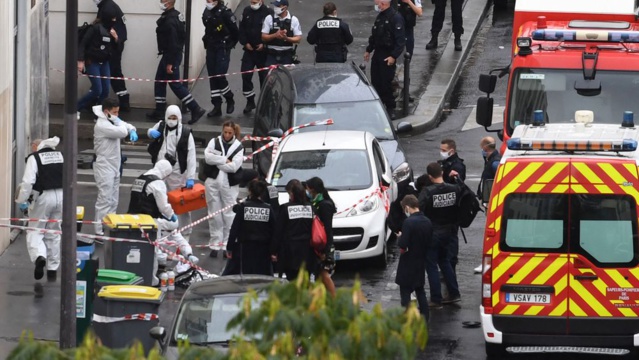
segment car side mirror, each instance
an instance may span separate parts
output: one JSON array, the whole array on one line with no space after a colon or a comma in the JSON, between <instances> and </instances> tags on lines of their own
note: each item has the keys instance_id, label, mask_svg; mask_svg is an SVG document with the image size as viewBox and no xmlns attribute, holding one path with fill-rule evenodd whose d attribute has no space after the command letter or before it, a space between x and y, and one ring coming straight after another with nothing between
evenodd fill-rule
<instances>
[{"instance_id":1,"label":"car side mirror","mask_svg":"<svg viewBox=\"0 0 639 360\"><path fill-rule=\"evenodd\" d=\"M283 130L282 130L278 128L274 128L276 129L271 129L267 134L268 136L273 137L282 137L284 133Z\"/></svg>"},{"instance_id":2,"label":"car side mirror","mask_svg":"<svg viewBox=\"0 0 639 360\"><path fill-rule=\"evenodd\" d=\"M392 180L391 176L390 178L387 174L382 174L381 179L381 185L386 186L384 187L389 187L391 184Z\"/></svg>"},{"instance_id":3,"label":"car side mirror","mask_svg":"<svg viewBox=\"0 0 639 360\"><path fill-rule=\"evenodd\" d=\"M494 101L493 98L485 97L480 97L477 102L476 115L476 122L480 125L486 127L490 127L492 123L493 109L493 105Z\"/></svg>"},{"instance_id":4,"label":"car side mirror","mask_svg":"<svg viewBox=\"0 0 639 360\"><path fill-rule=\"evenodd\" d=\"M152 327L149 331L150 336L154 339L161 343L163 343L166 335L166 331L164 327L160 326L154 326L156 327Z\"/></svg>"},{"instance_id":5,"label":"car side mirror","mask_svg":"<svg viewBox=\"0 0 639 360\"><path fill-rule=\"evenodd\" d=\"M396 132L399 134L411 132L413 128L412 124L408 122L402 121L404 122L400 122L397 126Z\"/></svg>"},{"instance_id":6,"label":"car side mirror","mask_svg":"<svg viewBox=\"0 0 639 360\"><path fill-rule=\"evenodd\" d=\"M480 74L479 83L478 88L479 86L479 90L485 93L490 94L490 93L494 92L496 85L497 77L496 75L488 74Z\"/></svg>"},{"instance_id":7,"label":"car side mirror","mask_svg":"<svg viewBox=\"0 0 639 360\"><path fill-rule=\"evenodd\" d=\"M492 190L494 179L487 179L482 182L482 202L488 204L490 200L490 195Z\"/></svg>"}]
</instances>

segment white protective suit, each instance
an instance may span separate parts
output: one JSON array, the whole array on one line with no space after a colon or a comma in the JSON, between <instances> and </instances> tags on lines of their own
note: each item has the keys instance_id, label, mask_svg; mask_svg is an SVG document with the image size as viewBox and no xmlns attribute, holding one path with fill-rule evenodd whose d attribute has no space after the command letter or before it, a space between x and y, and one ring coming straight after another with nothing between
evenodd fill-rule
<instances>
[{"instance_id":1,"label":"white protective suit","mask_svg":"<svg viewBox=\"0 0 639 360\"><path fill-rule=\"evenodd\" d=\"M242 146L240 141L234 137L231 145L226 152L223 145L224 141L222 135L220 135L209 142L205 151L205 160L208 165L216 165L220 170L218 175L215 179L207 178L205 182L207 207L209 214L236 203L239 192L239 185L229 186L227 173L234 173L242 166L244 154L244 149L240 151L233 157L231 162L227 162L227 158L234 152L236 148ZM228 241L229 233L235 215L231 208L228 210L209 219L209 229L210 233L209 248L213 250L225 250ZM222 150L221 152L215 149L216 141Z\"/></svg>"},{"instance_id":2,"label":"white protective suit","mask_svg":"<svg viewBox=\"0 0 639 360\"><path fill-rule=\"evenodd\" d=\"M95 233L99 235L103 235L103 227L101 223L106 214L116 213L119 199L120 174L121 158L121 140L129 135L131 131L136 131L135 127L123 121L116 124L106 118L101 106L93 106L93 112L98 118L94 127L94 149L96 156L96 160L93 166L95 180L98 191L95 210Z\"/></svg>"},{"instance_id":3,"label":"white protective suit","mask_svg":"<svg viewBox=\"0 0 639 360\"><path fill-rule=\"evenodd\" d=\"M33 195L33 201L29 207L29 218L40 219L62 220L63 192L62 188L57 189L45 190L41 193L32 190L38 175L38 168L36 160L34 156L29 156L27 160L24 174L20 186L20 190L15 201L20 204L26 202L31 195ZM60 234L45 234L35 231L28 231L26 238L27 247L31 262L35 262L37 258L41 256L45 258L47 270L56 271L60 264ZM61 222L41 222L35 221L29 223L29 227L40 228L60 231L61 227ZM44 140L38 145L37 150L45 148L50 148L55 149L60 140L57 136L49 139Z\"/></svg>"},{"instance_id":4,"label":"white protective suit","mask_svg":"<svg viewBox=\"0 0 639 360\"><path fill-rule=\"evenodd\" d=\"M196 151L194 139L191 132L188 142L188 147L187 164L185 172L181 174L179 162L174 164L172 173L164 180L169 191L185 187L187 179L197 180L196 173ZM182 134L182 116L179 106L172 105L167 108L165 115L165 122L172 115L176 115L178 119L177 129L170 131L166 125L163 135L164 140L158 154L158 160L165 159L166 152L177 160L177 153L176 148L179 140ZM191 223L191 212L178 215L179 221L182 227ZM159 129L161 122L159 122L147 131L147 135L151 138L151 131ZM191 229L187 229L183 235L189 236L191 233Z\"/></svg>"},{"instance_id":5,"label":"white protective suit","mask_svg":"<svg viewBox=\"0 0 639 360\"><path fill-rule=\"evenodd\" d=\"M172 231L179 227L179 221L174 221L166 220L173 217L174 211L168 201L167 188L163 181L153 181L146 187L146 194L153 194L157 206L159 210L165 218L159 218L155 219L158 229L158 238L165 236ZM171 174L173 170L170 164L167 160L158 160L152 170L147 171L144 175L153 175L164 180ZM168 241L177 243L182 256L188 259L192 252L192 247L180 233L169 235ZM162 252L156 248L156 255L154 261L154 266L153 275L154 273L153 285L156 285L159 280L155 275L158 269L158 262L161 261L165 262L167 258L167 254Z\"/></svg>"}]
</instances>

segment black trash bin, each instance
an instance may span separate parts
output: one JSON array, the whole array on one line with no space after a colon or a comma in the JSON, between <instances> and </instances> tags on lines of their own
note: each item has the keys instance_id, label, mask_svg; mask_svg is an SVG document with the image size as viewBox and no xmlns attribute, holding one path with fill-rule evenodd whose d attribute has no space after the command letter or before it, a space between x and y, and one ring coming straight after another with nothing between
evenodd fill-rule
<instances>
[{"instance_id":1,"label":"black trash bin","mask_svg":"<svg viewBox=\"0 0 639 360\"><path fill-rule=\"evenodd\" d=\"M76 292L76 343L80 345L91 326L93 311L93 305L95 294L95 282L99 266L99 258L94 256L95 247L92 245L77 248L77 253Z\"/></svg>"}]
</instances>

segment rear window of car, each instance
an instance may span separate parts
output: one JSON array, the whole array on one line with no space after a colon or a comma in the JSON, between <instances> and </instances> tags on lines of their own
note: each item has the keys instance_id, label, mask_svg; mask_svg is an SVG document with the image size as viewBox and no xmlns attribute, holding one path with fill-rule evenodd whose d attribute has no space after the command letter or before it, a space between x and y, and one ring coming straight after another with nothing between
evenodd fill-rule
<instances>
[{"instance_id":1,"label":"rear window of car","mask_svg":"<svg viewBox=\"0 0 639 360\"><path fill-rule=\"evenodd\" d=\"M542 194L514 193L508 195L505 201L502 219L501 248L506 251L561 252L571 252L583 255L598 267L635 266L639 260L637 241L637 223L636 202L630 195L592 194Z\"/></svg>"}]
</instances>

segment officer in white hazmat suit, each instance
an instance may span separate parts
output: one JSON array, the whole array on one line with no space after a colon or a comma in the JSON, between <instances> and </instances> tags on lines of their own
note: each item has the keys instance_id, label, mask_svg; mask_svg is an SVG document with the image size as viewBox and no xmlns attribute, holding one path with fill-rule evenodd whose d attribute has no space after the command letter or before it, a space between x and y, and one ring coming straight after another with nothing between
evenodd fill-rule
<instances>
[{"instance_id":1,"label":"officer in white hazmat suit","mask_svg":"<svg viewBox=\"0 0 639 360\"><path fill-rule=\"evenodd\" d=\"M60 140L57 136L46 140L35 140L32 144L32 153L27 157L25 170L16 200L21 210L29 209L29 217L36 219L61 220L62 216L63 193L62 189L63 167L63 154L55 149ZM56 281L57 273L60 263L60 234L43 233L36 231L28 231L26 239L30 260L35 264L34 277L37 281L43 277L45 265L47 270L47 281ZM60 222L49 222L29 221L29 227L61 231ZM30 205L28 202L31 197Z\"/></svg>"},{"instance_id":2,"label":"officer in white hazmat suit","mask_svg":"<svg viewBox=\"0 0 639 360\"><path fill-rule=\"evenodd\" d=\"M229 174L234 174L242 167L244 152L240 139L240 126L230 121L226 121L222 127L222 134L209 142L205 151L205 161L209 168L216 167L211 175L207 170L206 189L206 200L209 214L236 203L239 192L239 181L230 181ZM216 257L219 250L225 250L235 213L230 209L209 219L209 227L210 235L209 246L211 250L210 257Z\"/></svg>"},{"instance_id":3,"label":"officer in white hazmat suit","mask_svg":"<svg viewBox=\"0 0 639 360\"><path fill-rule=\"evenodd\" d=\"M117 100L106 98L101 106L95 106L91 109L98 118L94 127L94 148L96 160L93 166L95 179L98 190L95 211L95 234L103 235L102 219L108 214L117 212L119 197L121 154L121 139L128 137L134 142L139 139L135 127L123 121L118 117L119 107Z\"/></svg>"},{"instance_id":4,"label":"officer in white hazmat suit","mask_svg":"<svg viewBox=\"0 0 639 360\"><path fill-rule=\"evenodd\" d=\"M175 105L170 105L165 112L165 119L160 121L147 131L147 135L154 140L149 146L149 151L152 156L152 160L154 164L160 159L164 159L168 157L176 160L172 173L164 180L169 191L184 187L188 189L193 188L196 174L196 151L194 139L190 128L182 125L182 115L179 107ZM191 217L190 212L178 215L179 220L181 227L191 223ZM187 239L191 233L191 229L187 229L183 234Z\"/></svg>"},{"instance_id":5,"label":"officer in white hazmat suit","mask_svg":"<svg viewBox=\"0 0 639 360\"><path fill-rule=\"evenodd\" d=\"M158 228L158 239L179 227L178 218L173 209L168 201L167 192L167 188L165 182L168 176L172 175L173 169L169 161L163 159L156 162L154 168L146 172L135 180L132 186L128 213L133 214L147 214L154 218ZM197 263L199 259L192 254L192 248L183 236L179 232L169 236L168 240L177 243L182 255L192 263ZM158 260L166 261L166 254L156 249L156 255L154 261L154 271L153 286L157 285L160 282L156 275L158 268Z\"/></svg>"}]
</instances>

